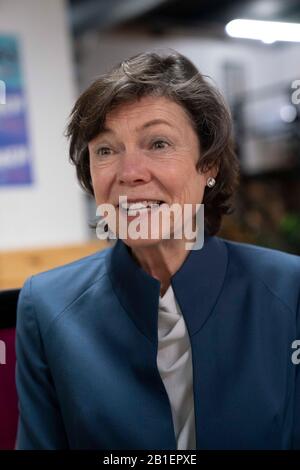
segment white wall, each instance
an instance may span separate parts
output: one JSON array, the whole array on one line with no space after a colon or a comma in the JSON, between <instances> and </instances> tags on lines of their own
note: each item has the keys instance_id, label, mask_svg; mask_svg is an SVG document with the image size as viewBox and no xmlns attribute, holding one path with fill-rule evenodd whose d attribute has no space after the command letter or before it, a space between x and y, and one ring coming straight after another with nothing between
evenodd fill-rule
<instances>
[{"instance_id":1,"label":"white wall","mask_svg":"<svg viewBox=\"0 0 300 470\"><path fill-rule=\"evenodd\" d=\"M34 182L31 186L10 187L0 186L0 250L14 248L59 245L84 241L88 235L83 194L76 181L74 169L68 161L68 144L63 134L67 118L76 96L73 74L71 50L66 18L66 8L63 0L0 0L0 35L6 33L16 35L20 40L24 87L27 99L29 133L32 146Z\"/></svg>"}]
</instances>

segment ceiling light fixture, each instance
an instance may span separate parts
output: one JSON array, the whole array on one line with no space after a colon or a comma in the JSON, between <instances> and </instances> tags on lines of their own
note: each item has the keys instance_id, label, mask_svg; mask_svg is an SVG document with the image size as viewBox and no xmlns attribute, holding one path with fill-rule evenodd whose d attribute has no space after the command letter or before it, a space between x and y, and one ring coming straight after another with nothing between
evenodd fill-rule
<instances>
[{"instance_id":1,"label":"ceiling light fixture","mask_svg":"<svg viewBox=\"0 0 300 470\"><path fill-rule=\"evenodd\" d=\"M225 30L228 35L232 37L260 40L267 44L271 44L278 41L300 42L300 24L298 23L277 22L245 19L234 19L225 26Z\"/></svg>"}]
</instances>

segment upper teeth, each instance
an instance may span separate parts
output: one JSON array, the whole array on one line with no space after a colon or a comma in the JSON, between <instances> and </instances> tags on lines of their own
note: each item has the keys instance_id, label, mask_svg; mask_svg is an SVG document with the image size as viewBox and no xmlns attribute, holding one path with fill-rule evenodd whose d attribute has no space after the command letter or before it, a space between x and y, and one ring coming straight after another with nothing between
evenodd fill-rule
<instances>
[{"instance_id":1,"label":"upper teeth","mask_svg":"<svg viewBox=\"0 0 300 470\"><path fill-rule=\"evenodd\" d=\"M128 202L124 202L120 203L120 207L125 210L139 210L144 209L150 207L156 206L160 204L160 201L139 201L137 202L132 203Z\"/></svg>"}]
</instances>

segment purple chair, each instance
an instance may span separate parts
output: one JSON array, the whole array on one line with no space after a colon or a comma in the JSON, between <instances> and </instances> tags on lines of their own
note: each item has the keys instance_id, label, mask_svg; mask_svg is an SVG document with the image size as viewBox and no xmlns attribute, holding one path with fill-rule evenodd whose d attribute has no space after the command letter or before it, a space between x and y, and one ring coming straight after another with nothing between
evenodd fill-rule
<instances>
[{"instance_id":1,"label":"purple chair","mask_svg":"<svg viewBox=\"0 0 300 470\"><path fill-rule=\"evenodd\" d=\"M14 449L16 437L18 416L18 404L15 380L15 366L16 362L15 349L15 338L16 314L18 298L20 289L10 289L12 290L0 291L0 449Z\"/></svg>"}]
</instances>

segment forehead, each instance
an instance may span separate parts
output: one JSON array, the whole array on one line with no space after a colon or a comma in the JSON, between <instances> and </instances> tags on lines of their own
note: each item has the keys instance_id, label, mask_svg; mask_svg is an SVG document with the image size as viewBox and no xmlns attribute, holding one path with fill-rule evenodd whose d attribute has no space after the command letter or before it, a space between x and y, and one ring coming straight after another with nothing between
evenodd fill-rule
<instances>
[{"instance_id":1,"label":"forehead","mask_svg":"<svg viewBox=\"0 0 300 470\"><path fill-rule=\"evenodd\" d=\"M123 124L129 126L139 124L141 125L151 120L160 120L168 122L173 127L181 129L182 125L191 126L190 120L184 108L170 99L165 97L158 97L146 96L136 101L121 104L107 114L104 127L111 127Z\"/></svg>"}]
</instances>

